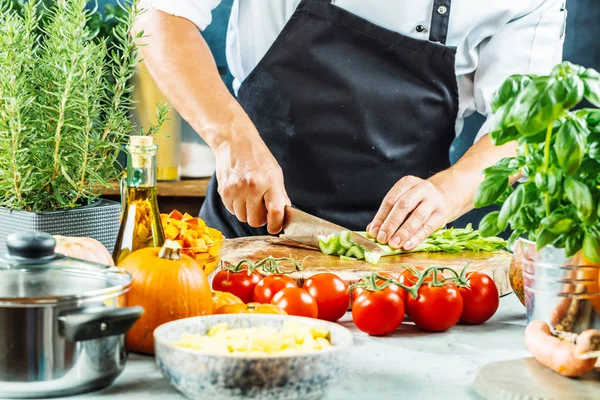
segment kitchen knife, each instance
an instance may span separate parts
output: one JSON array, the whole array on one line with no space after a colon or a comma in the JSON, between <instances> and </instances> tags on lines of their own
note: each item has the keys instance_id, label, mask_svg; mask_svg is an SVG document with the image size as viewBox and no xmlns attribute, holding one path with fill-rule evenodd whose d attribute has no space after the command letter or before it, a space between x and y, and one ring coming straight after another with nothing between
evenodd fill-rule
<instances>
[{"instance_id":1,"label":"kitchen knife","mask_svg":"<svg viewBox=\"0 0 600 400\"><path fill-rule=\"evenodd\" d=\"M319 249L319 243L318 236L322 235L327 236L331 234L339 235L342 232L350 232L350 240L364 250L365 256L369 262L377 263L382 253L381 248L375 243L361 235L348 229L289 206L286 206L284 216L283 230L285 238Z\"/></svg>"}]
</instances>

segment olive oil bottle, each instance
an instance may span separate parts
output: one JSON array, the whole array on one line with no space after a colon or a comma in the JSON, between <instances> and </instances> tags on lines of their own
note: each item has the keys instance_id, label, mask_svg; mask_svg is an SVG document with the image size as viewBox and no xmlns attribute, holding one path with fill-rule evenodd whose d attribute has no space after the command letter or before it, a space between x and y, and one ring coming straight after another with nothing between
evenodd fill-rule
<instances>
[{"instance_id":1,"label":"olive oil bottle","mask_svg":"<svg viewBox=\"0 0 600 400\"><path fill-rule=\"evenodd\" d=\"M153 143L153 138L145 136L132 136L129 143L126 147L127 151L127 171L125 182L121 188L121 194L123 207L121 225L116 244L113 253L113 258L116 264L132 252L147 247L161 247L165 240L158 207L156 181L156 154L158 146Z\"/></svg>"}]
</instances>

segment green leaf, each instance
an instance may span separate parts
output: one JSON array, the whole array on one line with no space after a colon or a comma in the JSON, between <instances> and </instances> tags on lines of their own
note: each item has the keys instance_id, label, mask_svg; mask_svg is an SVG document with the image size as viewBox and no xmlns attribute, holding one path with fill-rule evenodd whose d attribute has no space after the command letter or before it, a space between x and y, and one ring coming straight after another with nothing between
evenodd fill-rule
<instances>
[{"instance_id":1,"label":"green leaf","mask_svg":"<svg viewBox=\"0 0 600 400\"><path fill-rule=\"evenodd\" d=\"M492 112L496 113L500 107L506 104L510 100L515 98L523 88L527 86L531 81L531 77L524 75L514 75L507 78L495 94L492 100Z\"/></svg>"},{"instance_id":2,"label":"green leaf","mask_svg":"<svg viewBox=\"0 0 600 400\"><path fill-rule=\"evenodd\" d=\"M476 191L474 204L476 208L484 207L493 204L506 190L509 185L508 177L493 175L486 178L479 186Z\"/></svg>"},{"instance_id":3,"label":"green leaf","mask_svg":"<svg viewBox=\"0 0 600 400\"><path fill-rule=\"evenodd\" d=\"M510 108L504 105L499 112L500 113L493 116L492 122L490 126L490 131L489 135L493 144L497 146L500 146L509 142L514 141L519 139L520 135L519 131L513 126L509 126L497 125L502 123L504 116ZM494 120L496 119L501 120L495 124Z\"/></svg>"},{"instance_id":4,"label":"green leaf","mask_svg":"<svg viewBox=\"0 0 600 400\"><path fill-rule=\"evenodd\" d=\"M565 90L566 94L562 102L564 109L570 109L580 103L584 95L585 86L584 83L580 77L576 75L568 75L562 80L562 84Z\"/></svg>"},{"instance_id":5,"label":"green leaf","mask_svg":"<svg viewBox=\"0 0 600 400\"><path fill-rule=\"evenodd\" d=\"M590 136L590 141L588 144L588 153L590 157L591 158L597 161L600 161L600 137L599 135L595 135L591 137Z\"/></svg>"},{"instance_id":6,"label":"green leaf","mask_svg":"<svg viewBox=\"0 0 600 400\"><path fill-rule=\"evenodd\" d=\"M548 181L547 176L544 172L538 171L535 176L534 181L535 184L537 188L540 192L546 192L548 189Z\"/></svg>"},{"instance_id":7,"label":"green leaf","mask_svg":"<svg viewBox=\"0 0 600 400\"><path fill-rule=\"evenodd\" d=\"M497 225L501 232L505 230L508 224L509 219L518 212L523 202L524 196L524 189L523 185L519 185L508 197L502 206L497 219Z\"/></svg>"},{"instance_id":8,"label":"green leaf","mask_svg":"<svg viewBox=\"0 0 600 400\"><path fill-rule=\"evenodd\" d=\"M564 189L568 199L575 207L583 220L587 220L591 216L593 209L593 204L594 206L592 195L590 189L585 184L574 178L567 178L564 183Z\"/></svg>"},{"instance_id":9,"label":"green leaf","mask_svg":"<svg viewBox=\"0 0 600 400\"><path fill-rule=\"evenodd\" d=\"M495 211L486 215L480 222L479 227L479 231L482 237L487 237L496 236L501 233L503 229L500 228L498 224L498 218L500 213L499 211Z\"/></svg>"},{"instance_id":10,"label":"green leaf","mask_svg":"<svg viewBox=\"0 0 600 400\"><path fill-rule=\"evenodd\" d=\"M507 117L515 126L522 135L534 135L545 129L564 113L562 101L564 98L564 88L559 80L551 76L543 76L534 78L532 83L528 84L520 93L516 99Z\"/></svg>"},{"instance_id":11,"label":"green leaf","mask_svg":"<svg viewBox=\"0 0 600 400\"><path fill-rule=\"evenodd\" d=\"M583 241L584 237L583 232L571 233L573 234L568 235L566 242L565 248L565 252L567 257L572 257L580 251L583 245Z\"/></svg>"},{"instance_id":12,"label":"green leaf","mask_svg":"<svg viewBox=\"0 0 600 400\"><path fill-rule=\"evenodd\" d=\"M559 214L553 214L549 216L542 219L541 224L544 228L555 234L562 234L569 233L576 225L572 219L567 217L563 214L557 213Z\"/></svg>"},{"instance_id":13,"label":"green leaf","mask_svg":"<svg viewBox=\"0 0 600 400\"><path fill-rule=\"evenodd\" d=\"M596 71L592 69L586 69L584 73L580 75L580 76L584 83L585 88L584 93L584 97L592 104L597 107L600 107L600 74Z\"/></svg>"},{"instance_id":14,"label":"green leaf","mask_svg":"<svg viewBox=\"0 0 600 400\"><path fill-rule=\"evenodd\" d=\"M559 236L555 234L544 228L539 233L536 240L536 250L540 250L546 246L553 243L556 239Z\"/></svg>"},{"instance_id":15,"label":"green leaf","mask_svg":"<svg viewBox=\"0 0 600 400\"><path fill-rule=\"evenodd\" d=\"M517 242L522 236L522 232L518 230L514 230L516 231L513 231L508 240L507 247L510 251L513 251L515 246Z\"/></svg>"},{"instance_id":16,"label":"green leaf","mask_svg":"<svg viewBox=\"0 0 600 400\"><path fill-rule=\"evenodd\" d=\"M551 195L555 195L562 186L562 173L560 169L554 165L548 169L547 177L548 193Z\"/></svg>"},{"instance_id":17,"label":"green leaf","mask_svg":"<svg viewBox=\"0 0 600 400\"><path fill-rule=\"evenodd\" d=\"M585 150L585 134L581 130L580 120L567 119L560 127L557 133L554 147L557 157L559 165L564 169L567 175L571 175L575 173L581 164Z\"/></svg>"},{"instance_id":18,"label":"green leaf","mask_svg":"<svg viewBox=\"0 0 600 400\"><path fill-rule=\"evenodd\" d=\"M600 263L600 236L598 232L592 231L587 231L583 240L583 252L586 258L590 261L594 263Z\"/></svg>"}]
</instances>

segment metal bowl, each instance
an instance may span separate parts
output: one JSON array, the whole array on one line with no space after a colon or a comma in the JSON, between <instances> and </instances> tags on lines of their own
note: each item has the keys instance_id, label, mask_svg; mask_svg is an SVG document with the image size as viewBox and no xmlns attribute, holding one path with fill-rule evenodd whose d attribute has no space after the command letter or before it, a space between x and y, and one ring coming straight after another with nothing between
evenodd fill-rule
<instances>
[{"instance_id":1,"label":"metal bowl","mask_svg":"<svg viewBox=\"0 0 600 400\"><path fill-rule=\"evenodd\" d=\"M188 318L171 322L161 326L154 331L156 361L161 371L174 387L191 399L275 399L279 400L294 399L316 399L322 396L329 384L342 374L346 355L352 343L352 333L347 329L337 324L314 319L282 315L240 314L227 314ZM226 322L230 328L270 327L281 328L285 321L297 321L305 325L325 327L330 330L332 348L299 354L277 354L260 356L230 355L217 355L176 346L173 342L179 341L183 333L204 335L213 325Z\"/></svg>"}]
</instances>

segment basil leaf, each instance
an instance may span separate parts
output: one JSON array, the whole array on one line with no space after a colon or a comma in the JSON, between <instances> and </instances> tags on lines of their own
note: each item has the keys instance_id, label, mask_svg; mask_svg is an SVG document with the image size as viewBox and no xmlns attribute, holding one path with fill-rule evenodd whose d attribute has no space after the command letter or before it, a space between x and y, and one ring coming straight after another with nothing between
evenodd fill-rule
<instances>
[{"instance_id":1,"label":"basil leaf","mask_svg":"<svg viewBox=\"0 0 600 400\"><path fill-rule=\"evenodd\" d=\"M508 197L502 206L497 219L497 225L500 231L504 231L508 224L508 220L519 211L520 208L523 203L524 195L524 189L523 185L519 185Z\"/></svg>"},{"instance_id":2,"label":"basil leaf","mask_svg":"<svg viewBox=\"0 0 600 400\"><path fill-rule=\"evenodd\" d=\"M546 192L548 188L548 183L547 176L545 173L538 171L535 176L534 181L535 184L538 190L542 192Z\"/></svg>"},{"instance_id":3,"label":"basil leaf","mask_svg":"<svg viewBox=\"0 0 600 400\"><path fill-rule=\"evenodd\" d=\"M571 175L577 171L581 164L585 150L585 137L582 133L581 128L577 121L573 119L567 119L560 127L557 133L554 147L557 157L559 165L564 169L567 175Z\"/></svg>"},{"instance_id":4,"label":"basil leaf","mask_svg":"<svg viewBox=\"0 0 600 400\"><path fill-rule=\"evenodd\" d=\"M559 80L551 76L543 76L534 78L532 83L522 90L512 106L509 117L522 135L534 135L545 129L563 114L564 110L560 98L564 98L564 88Z\"/></svg>"},{"instance_id":5,"label":"basil leaf","mask_svg":"<svg viewBox=\"0 0 600 400\"><path fill-rule=\"evenodd\" d=\"M568 199L575 207L580 214L582 220L587 220L591 216L593 208L593 199L589 188L583 183L574 178L567 178L564 183L564 189Z\"/></svg>"},{"instance_id":6,"label":"basil leaf","mask_svg":"<svg viewBox=\"0 0 600 400\"><path fill-rule=\"evenodd\" d=\"M588 147L588 153L590 157L591 158L597 161L600 161L600 138L595 135L591 138L591 140Z\"/></svg>"},{"instance_id":7,"label":"basil leaf","mask_svg":"<svg viewBox=\"0 0 600 400\"><path fill-rule=\"evenodd\" d=\"M567 238L565 248L565 252L567 257L572 257L580 251L583 244L583 240L584 236L582 231L573 234L570 234Z\"/></svg>"},{"instance_id":8,"label":"basil leaf","mask_svg":"<svg viewBox=\"0 0 600 400\"><path fill-rule=\"evenodd\" d=\"M516 231L513 231L508 240L507 247L510 251L514 251L515 246L517 241L522 237L522 232L518 230L514 230Z\"/></svg>"},{"instance_id":9,"label":"basil leaf","mask_svg":"<svg viewBox=\"0 0 600 400\"><path fill-rule=\"evenodd\" d=\"M513 75L506 79L502 85L494 95L493 99L491 104L493 113L496 113L499 108L504 105L510 100L515 98L521 90L525 87L531 82L531 78L526 75Z\"/></svg>"},{"instance_id":10,"label":"basil leaf","mask_svg":"<svg viewBox=\"0 0 600 400\"><path fill-rule=\"evenodd\" d=\"M584 97L592 104L597 107L600 107L600 74L596 71L592 69L586 69L584 73L580 75L580 76L584 83L585 88L584 93Z\"/></svg>"},{"instance_id":11,"label":"basil leaf","mask_svg":"<svg viewBox=\"0 0 600 400\"><path fill-rule=\"evenodd\" d=\"M585 87L584 83L580 77L576 75L568 75L563 78L562 85L564 86L566 93L564 100L562 101L563 105L563 109L569 109L575 106L580 103L584 95Z\"/></svg>"},{"instance_id":12,"label":"basil leaf","mask_svg":"<svg viewBox=\"0 0 600 400\"><path fill-rule=\"evenodd\" d=\"M600 263L600 235L595 231L588 231L585 235L583 242L583 252L586 258L590 261L594 263Z\"/></svg>"},{"instance_id":13,"label":"basil leaf","mask_svg":"<svg viewBox=\"0 0 600 400\"><path fill-rule=\"evenodd\" d=\"M575 227L575 223L572 219L565 216L561 214L556 214L548 216L541 220L541 224L544 228L555 234L563 234L568 233Z\"/></svg>"},{"instance_id":14,"label":"basil leaf","mask_svg":"<svg viewBox=\"0 0 600 400\"><path fill-rule=\"evenodd\" d=\"M499 197L494 203L494 204L502 206L504 203L508 198L514 191L513 187L509 185L503 194L499 196Z\"/></svg>"},{"instance_id":15,"label":"basil leaf","mask_svg":"<svg viewBox=\"0 0 600 400\"><path fill-rule=\"evenodd\" d=\"M495 115L492 120L490 131L489 135L494 145L499 146L518 139L519 137L519 133L517 129L513 126L508 126L506 127L502 126L498 126L494 123ZM499 114L498 119L502 119L504 118L503 114ZM508 108L505 108L506 111Z\"/></svg>"},{"instance_id":16,"label":"basil leaf","mask_svg":"<svg viewBox=\"0 0 600 400\"><path fill-rule=\"evenodd\" d=\"M493 204L503 193L507 189L509 181L508 182L508 177L499 175L491 175L493 176L486 177L484 181L479 185L476 191L474 204L476 208L484 207Z\"/></svg>"},{"instance_id":17,"label":"basil leaf","mask_svg":"<svg viewBox=\"0 0 600 400\"><path fill-rule=\"evenodd\" d=\"M559 236L555 234L544 228L538 233L538 235L536 241L536 250L540 250L546 246L553 243L556 239Z\"/></svg>"},{"instance_id":18,"label":"basil leaf","mask_svg":"<svg viewBox=\"0 0 600 400\"><path fill-rule=\"evenodd\" d=\"M555 195L562 186L562 173L560 169L553 165L548 171L547 177L548 185L548 193L551 195Z\"/></svg>"},{"instance_id":19,"label":"basil leaf","mask_svg":"<svg viewBox=\"0 0 600 400\"><path fill-rule=\"evenodd\" d=\"M502 232L498 225L498 221L499 211L495 211L488 214L480 221L479 226L479 232L482 237L487 237L496 236Z\"/></svg>"}]
</instances>

